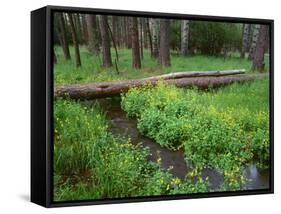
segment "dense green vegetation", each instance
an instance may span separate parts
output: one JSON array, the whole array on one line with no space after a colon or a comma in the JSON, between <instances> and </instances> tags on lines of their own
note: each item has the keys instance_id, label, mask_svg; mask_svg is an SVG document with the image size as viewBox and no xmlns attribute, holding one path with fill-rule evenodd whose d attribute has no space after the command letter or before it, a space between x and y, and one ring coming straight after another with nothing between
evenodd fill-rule
<instances>
[{"instance_id":1,"label":"dense green vegetation","mask_svg":"<svg viewBox=\"0 0 281 214\"><path fill-rule=\"evenodd\" d=\"M55 112L54 193L55 201L95 199L155 195L180 194L214 191L210 186L208 180L201 177L202 168L214 168L224 175L224 181L218 189L222 191L237 190L243 189L244 180L241 167L253 159L257 159L261 168L267 168L269 159L269 146L268 79L242 84L234 84L217 90L201 91L196 89L190 90L179 89L161 83L155 88L148 86L141 89L132 88L128 93L122 95L122 107L130 117L137 118L139 130L145 135L153 139L162 146L174 150L184 148L187 165L194 167L183 180L174 178L170 172L160 169L160 161L156 163L148 161L147 157L149 152L148 148L132 145L128 139L112 135L108 129L106 120L102 109L97 105L93 107L85 107L80 102L60 99L55 100L54 106ZM135 70L129 67L130 50L122 48L119 52L119 75L113 68L102 68L97 56L88 54L87 50L82 48L81 52L82 58L85 62L83 67L76 68L72 61L63 61L61 52L58 48L57 55L59 63L55 65L54 76L55 85L70 83L92 82L122 79L130 79L141 78L173 71L188 70L207 70L243 68L250 70L251 62L234 55L226 58L195 55L184 58L173 54L173 67L163 67L157 66L157 61L151 58L148 51L144 52L143 69Z\"/></svg>"},{"instance_id":2,"label":"dense green vegetation","mask_svg":"<svg viewBox=\"0 0 281 214\"><path fill-rule=\"evenodd\" d=\"M54 81L55 85L75 83L95 82L125 79L137 79L166 73L182 71L196 71L219 70L224 70L242 68L246 69L248 73L251 72L252 61L245 59L241 59L237 53L225 58L212 56L197 55L186 57L175 54L171 56L173 63L171 67L162 67L158 65L157 60L150 57L150 53L146 48L144 51L144 59L142 60L143 68L141 69L135 69L131 68L131 49L122 49L118 50L119 54L119 63L118 61L119 75L116 71L115 67L105 68L101 66L101 59L97 56L89 53L86 48L80 48L83 67L76 68L74 61L65 61L63 58L63 54L61 48L56 48L58 63L54 65ZM70 53L74 56L74 50L71 46ZM268 57L266 57L266 69L268 69Z\"/></svg>"},{"instance_id":3,"label":"dense green vegetation","mask_svg":"<svg viewBox=\"0 0 281 214\"><path fill-rule=\"evenodd\" d=\"M54 156L54 197L55 201L96 199L124 197L159 195L198 192L204 192L208 191L208 184L200 178L197 182L193 182L190 175L187 176L186 181L182 182L177 178L173 178L169 171L164 171L160 169L160 159L156 162L147 161L147 157L149 152L147 148L131 144L129 139L114 136L108 131L105 116L98 106L88 108L83 106L78 102L59 99L55 101L54 111L55 121L54 125L55 131Z\"/></svg>"},{"instance_id":4,"label":"dense green vegetation","mask_svg":"<svg viewBox=\"0 0 281 214\"><path fill-rule=\"evenodd\" d=\"M53 29L53 56L55 96L54 105L54 201L82 200L180 194L220 191L234 191L246 188L246 179L243 174L243 168L253 160L261 168L265 169L269 167L269 79L264 75L265 79L239 84L234 84L218 89L201 90L197 89L180 89L160 81L154 88L149 83L143 88L133 88L132 80L115 84L94 84L90 87L76 86L58 86L79 83L95 83L105 81L140 79L173 72L190 71L211 71L244 69L248 72L269 72L270 28L266 25L257 24L135 17L56 12L54 16ZM119 100L121 106L128 116L137 120L137 128L140 133L155 141L144 145L160 144L165 152L186 157L181 163L188 168L178 178L170 165L163 167L160 152L137 144L138 140L131 142L130 133L115 133L110 119L100 101L95 100L93 105L88 105L80 100L119 94L123 92ZM245 80L249 75L239 75L238 78L226 77L202 77L206 88L216 80L219 87L231 80ZM213 171L218 182L217 186L203 173L207 170ZM198 87L202 86L196 77L191 79ZM190 79L182 78L179 82L189 82ZM157 154L151 162L153 152L159 154L157 162ZM170 152L182 149L176 153Z\"/></svg>"},{"instance_id":5,"label":"dense green vegetation","mask_svg":"<svg viewBox=\"0 0 281 214\"><path fill-rule=\"evenodd\" d=\"M242 175L242 166L254 158L258 159L261 167L268 167L269 155L269 118L268 105L269 101L268 92L268 80L258 80L253 83L249 83L242 85L235 84L216 91L212 90L208 92L204 92L196 90L186 90L180 89L160 83L156 88L152 88L148 85L145 89L137 89L133 88L126 94L122 94L122 108L132 117L136 117L138 121L138 128L143 134L152 138L162 146L175 150L183 147L185 152L185 156L187 163L200 172L204 167L214 168L220 171L224 174L225 180L221 188L223 190L237 190L243 187L244 179Z\"/></svg>"},{"instance_id":6,"label":"dense green vegetation","mask_svg":"<svg viewBox=\"0 0 281 214\"><path fill-rule=\"evenodd\" d=\"M206 167L218 169L224 176L224 181L220 187L221 191L237 190L242 189L245 181L242 175L242 166L254 157L259 160L260 167L268 167L269 155L269 149L268 80L260 80L242 85L235 84L222 89L205 92L196 89L190 90L179 89L160 83L157 88L148 87L141 89L132 89L122 96L122 106L129 116L137 118L140 131L144 134L152 138L161 145L174 150L182 147L185 152L187 164L194 169L188 173L183 181L173 177L171 173L160 169L160 160L156 162L148 161L147 157L149 152L148 148L131 144L129 139L115 136L109 132L104 114L98 105L91 107L86 107L76 101L72 101L59 99L55 101L55 116L54 172L55 200L75 200L140 196L191 193L213 191L210 187L208 180L201 177L201 170Z\"/></svg>"}]
</instances>

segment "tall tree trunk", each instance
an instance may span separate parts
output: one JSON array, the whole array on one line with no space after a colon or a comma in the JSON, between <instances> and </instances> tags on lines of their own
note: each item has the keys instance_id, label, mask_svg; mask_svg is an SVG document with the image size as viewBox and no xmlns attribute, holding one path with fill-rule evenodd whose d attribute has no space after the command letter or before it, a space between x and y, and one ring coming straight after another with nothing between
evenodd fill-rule
<instances>
[{"instance_id":1,"label":"tall tree trunk","mask_svg":"<svg viewBox=\"0 0 281 214\"><path fill-rule=\"evenodd\" d=\"M86 15L84 14L82 14L81 17L82 21L81 19L82 25L83 35L83 39L85 44L88 44L88 31L86 19Z\"/></svg>"},{"instance_id":2,"label":"tall tree trunk","mask_svg":"<svg viewBox=\"0 0 281 214\"><path fill-rule=\"evenodd\" d=\"M261 25L259 29L258 37L257 42L257 46L256 44L255 51L253 57L253 65L252 69L260 72L264 71L265 66L264 61L264 56L269 38L268 37L268 26L266 25Z\"/></svg>"},{"instance_id":3,"label":"tall tree trunk","mask_svg":"<svg viewBox=\"0 0 281 214\"><path fill-rule=\"evenodd\" d=\"M143 46L146 50L148 47L148 33L147 29L146 18L141 18L141 20L143 31Z\"/></svg>"},{"instance_id":4,"label":"tall tree trunk","mask_svg":"<svg viewBox=\"0 0 281 214\"><path fill-rule=\"evenodd\" d=\"M153 52L152 37L150 29L149 20L148 18L146 19L145 20L147 28L148 38L149 44L151 55L152 58L153 56Z\"/></svg>"},{"instance_id":5,"label":"tall tree trunk","mask_svg":"<svg viewBox=\"0 0 281 214\"><path fill-rule=\"evenodd\" d=\"M169 48L170 38L170 23L168 19L161 19L160 22L160 42L159 59L159 64L165 66L169 66L171 65L170 60L170 52Z\"/></svg>"},{"instance_id":6,"label":"tall tree trunk","mask_svg":"<svg viewBox=\"0 0 281 214\"><path fill-rule=\"evenodd\" d=\"M140 51L141 59L143 59L143 27L142 22L139 18L138 22L139 21L138 23L139 27L139 37Z\"/></svg>"},{"instance_id":7,"label":"tall tree trunk","mask_svg":"<svg viewBox=\"0 0 281 214\"><path fill-rule=\"evenodd\" d=\"M159 36L158 31L159 31L158 26L158 20L154 18L150 19L151 24L152 42L152 56L155 58L157 58L159 54L159 43L158 34Z\"/></svg>"},{"instance_id":8,"label":"tall tree trunk","mask_svg":"<svg viewBox=\"0 0 281 214\"><path fill-rule=\"evenodd\" d=\"M72 14L68 14L68 15L70 26L72 37L73 43L75 50L75 59L76 67L80 67L81 65L80 53L78 41L77 34L76 30L74 26L73 16Z\"/></svg>"},{"instance_id":9,"label":"tall tree trunk","mask_svg":"<svg viewBox=\"0 0 281 214\"><path fill-rule=\"evenodd\" d=\"M255 25L253 32L251 46L249 51L249 55L248 57L249 59L253 59L255 51L255 50L257 43L259 31L260 25L256 24L258 25Z\"/></svg>"},{"instance_id":10,"label":"tall tree trunk","mask_svg":"<svg viewBox=\"0 0 281 214\"><path fill-rule=\"evenodd\" d=\"M111 53L110 48L110 41L108 27L108 19L106 15L101 15L100 20L100 29L101 33L102 47L103 63L103 67L111 67L112 65Z\"/></svg>"},{"instance_id":11,"label":"tall tree trunk","mask_svg":"<svg viewBox=\"0 0 281 214\"><path fill-rule=\"evenodd\" d=\"M123 17L123 37L122 35L123 39L123 46L127 48L127 44L128 38L127 40L128 34L127 27L128 29L127 18L125 17Z\"/></svg>"},{"instance_id":12,"label":"tall tree trunk","mask_svg":"<svg viewBox=\"0 0 281 214\"><path fill-rule=\"evenodd\" d=\"M112 31L113 39L115 42L116 46L118 46L118 42L117 39L118 41L117 32L117 27L118 17L116 16L112 16Z\"/></svg>"},{"instance_id":13,"label":"tall tree trunk","mask_svg":"<svg viewBox=\"0 0 281 214\"><path fill-rule=\"evenodd\" d=\"M245 53L246 53L249 46L249 40L248 42L250 31L250 24L243 24L242 40L241 56L241 58L245 58Z\"/></svg>"},{"instance_id":14,"label":"tall tree trunk","mask_svg":"<svg viewBox=\"0 0 281 214\"><path fill-rule=\"evenodd\" d=\"M129 17L125 17L127 21L126 20L127 24L127 29L126 27L127 31L127 48L130 49L132 48L132 42L131 27L131 23L132 25L131 20Z\"/></svg>"},{"instance_id":15,"label":"tall tree trunk","mask_svg":"<svg viewBox=\"0 0 281 214\"><path fill-rule=\"evenodd\" d=\"M188 39L189 33L189 20L182 20L181 23L181 53L184 57L185 56L188 54L188 41L189 37Z\"/></svg>"},{"instance_id":16,"label":"tall tree trunk","mask_svg":"<svg viewBox=\"0 0 281 214\"><path fill-rule=\"evenodd\" d=\"M117 63L119 59L118 51L117 48L115 39L114 39L112 31L107 21L107 27L110 37L112 41L112 44L114 48L115 52L115 57L116 55L114 62L117 74L119 74L118 63Z\"/></svg>"},{"instance_id":17,"label":"tall tree trunk","mask_svg":"<svg viewBox=\"0 0 281 214\"><path fill-rule=\"evenodd\" d=\"M69 46L66 34L66 27L64 18L62 13L57 13L58 15L60 30L61 36L60 34L62 48L63 50L65 60L69 60L71 59L70 55Z\"/></svg>"},{"instance_id":18,"label":"tall tree trunk","mask_svg":"<svg viewBox=\"0 0 281 214\"><path fill-rule=\"evenodd\" d=\"M252 44L253 34L255 27L255 25L253 24L249 24L249 30L248 39L247 37L248 42L246 52L249 53L250 51L251 46Z\"/></svg>"},{"instance_id":19,"label":"tall tree trunk","mask_svg":"<svg viewBox=\"0 0 281 214\"><path fill-rule=\"evenodd\" d=\"M117 41L117 46L120 47L122 46L122 21L120 17L118 17L117 20L117 39L116 43Z\"/></svg>"},{"instance_id":20,"label":"tall tree trunk","mask_svg":"<svg viewBox=\"0 0 281 214\"><path fill-rule=\"evenodd\" d=\"M96 15L88 14L87 14L85 18L86 20L87 29L88 35L88 48L89 52L97 54L99 53L99 48L97 35L96 31L97 32Z\"/></svg>"},{"instance_id":21,"label":"tall tree trunk","mask_svg":"<svg viewBox=\"0 0 281 214\"><path fill-rule=\"evenodd\" d=\"M140 50L139 43L138 25L138 21L136 17L132 17L131 20L131 33L132 39L131 37L132 45L132 67L137 69L141 68Z\"/></svg>"},{"instance_id":22,"label":"tall tree trunk","mask_svg":"<svg viewBox=\"0 0 281 214\"><path fill-rule=\"evenodd\" d=\"M73 14L72 16L74 27L75 28L77 37L78 43L81 43L79 44L83 43L82 34L82 29L80 19L80 14L78 13Z\"/></svg>"}]
</instances>

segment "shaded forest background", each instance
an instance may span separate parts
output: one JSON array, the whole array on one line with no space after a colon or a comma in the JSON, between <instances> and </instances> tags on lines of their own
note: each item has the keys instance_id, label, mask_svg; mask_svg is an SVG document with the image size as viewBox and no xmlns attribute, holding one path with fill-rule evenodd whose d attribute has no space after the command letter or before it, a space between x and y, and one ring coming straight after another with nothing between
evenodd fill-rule
<instances>
[{"instance_id":1,"label":"shaded forest background","mask_svg":"<svg viewBox=\"0 0 281 214\"><path fill-rule=\"evenodd\" d=\"M166 73L165 67L170 67L174 63L171 56L179 56L182 61L193 56L206 56L219 57L224 60L235 57L251 61L251 70L261 72L267 70L266 64L267 62L266 55L269 51L269 28L267 25L240 23L230 23L186 20L166 19L100 15L71 13L55 13L54 18L54 63L59 63L58 52L62 51L64 61L74 61L77 68L83 67L87 69L89 63L95 64L95 68L111 68L117 76L120 72L120 65L124 59L120 59L120 55L125 54L129 61L126 65L134 69L142 69L148 59L157 62L156 67L163 67ZM94 56L96 60L90 61L80 56L82 51L86 51L86 55ZM72 46L74 54L71 54ZM200 63L209 63L203 61Z\"/></svg>"}]
</instances>

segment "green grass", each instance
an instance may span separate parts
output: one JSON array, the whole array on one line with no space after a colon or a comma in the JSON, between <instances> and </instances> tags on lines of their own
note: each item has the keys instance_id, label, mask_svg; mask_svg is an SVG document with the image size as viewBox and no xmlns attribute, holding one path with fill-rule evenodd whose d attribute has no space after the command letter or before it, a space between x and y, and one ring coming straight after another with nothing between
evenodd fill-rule
<instances>
[{"instance_id":1,"label":"green grass","mask_svg":"<svg viewBox=\"0 0 281 214\"><path fill-rule=\"evenodd\" d=\"M171 57L171 67L160 67L157 62L157 60L151 58L149 50L144 50L144 58L142 61L142 70L132 69L131 55L132 54L130 49L118 49L119 57L118 67L119 69L119 74L117 74L114 66L106 69L101 67L101 56L91 55L84 46L80 48L81 54L82 68L75 68L74 55L74 50L72 46L70 49L72 59L68 61L64 61L62 50L60 47L55 47L55 51L58 59L58 63L54 65L54 81L55 85L78 83L82 83L128 79L137 79L166 73L184 71L198 71L217 70L238 69L243 68L250 72L251 70L252 62L246 59L241 59L236 53L231 57L222 58L224 57L201 56L199 55L184 57L173 54ZM115 60L115 53L112 49L112 59ZM268 57L266 57L266 68L268 68Z\"/></svg>"},{"instance_id":2,"label":"green grass","mask_svg":"<svg viewBox=\"0 0 281 214\"><path fill-rule=\"evenodd\" d=\"M55 130L54 157L54 201L95 199L128 197L167 194L166 186L170 183L172 179L171 174L160 170L159 164L147 161L148 150L139 146L132 145L128 139L113 136L107 129L105 117L100 108L96 106L90 108L84 107L79 102L57 99L54 106L55 120L54 126Z\"/></svg>"}]
</instances>

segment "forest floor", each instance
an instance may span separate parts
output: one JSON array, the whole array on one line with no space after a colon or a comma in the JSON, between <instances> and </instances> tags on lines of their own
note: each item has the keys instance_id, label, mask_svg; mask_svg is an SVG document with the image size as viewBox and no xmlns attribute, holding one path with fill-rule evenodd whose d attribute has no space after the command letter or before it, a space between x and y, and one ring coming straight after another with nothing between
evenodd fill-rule
<instances>
[{"instance_id":1,"label":"forest floor","mask_svg":"<svg viewBox=\"0 0 281 214\"><path fill-rule=\"evenodd\" d=\"M144 50L144 56L142 60L142 69L132 69L131 54L132 54L130 49L118 49L119 61L117 62L118 68L118 73L116 70L115 61L116 57L112 49L112 59L114 66L110 68L105 68L101 67L101 57L90 54L86 48L82 47L80 49L82 67L76 69L74 60L65 61L63 57L63 53L60 47L55 47L58 63L54 65L54 84L57 85L79 83L84 83L106 81L114 80L135 79L143 78L167 73L185 71L200 71L219 70L242 69L246 69L246 72L251 72L252 61L246 59L241 59L238 53L233 53L227 57L220 57L197 55L184 57L172 52L171 57L171 67L162 67L158 65L157 59L151 58L149 50ZM267 55L266 58L265 67L267 71L269 67L269 59ZM71 46L70 51L73 60L74 58L74 50Z\"/></svg>"}]
</instances>

